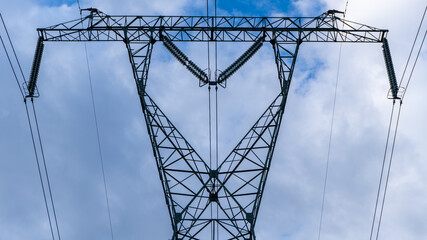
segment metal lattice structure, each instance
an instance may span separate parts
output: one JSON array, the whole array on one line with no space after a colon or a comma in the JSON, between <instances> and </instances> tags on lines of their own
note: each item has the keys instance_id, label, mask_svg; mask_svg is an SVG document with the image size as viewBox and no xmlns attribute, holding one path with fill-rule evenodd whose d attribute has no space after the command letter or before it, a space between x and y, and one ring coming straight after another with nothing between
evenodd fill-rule
<instances>
[{"instance_id":1,"label":"metal lattice structure","mask_svg":"<svg viewBox=\"0 0 427 240\"><path fill-rule=\"evenodd\" d=\"M389 75L393 76L394 72L386 38L387 30L383 30L339 18L340 11L331 10L317 17L218 17L176 16L114 16L105 14L95 9L87 9L88 15L80 19L39 29L39 41L33 66L33 72L28 89L28 97L35 95L37 76L44 41L120 41L125 43L129 57L152 147L170 216L173 233L172 239L203 239L205 232L212 231L212 225L222 229L222 239L256 239L254 230L268 174L285 108L286 101L300 44L307 42L384 43L384 52ZM277 96L270 105L226 158L215 169L207 164L168 118L146 91L151 55L155 43L160 41L198 80L200 85L221 85L268 41L273 47L280 85ZM245 53L219 75L217 79L213 79L192 61L172 42L252 42L253 44ZM209 209L213 205L220 211L216 217L211 216ZM391 82L393 98L397 98L395 78Z\"/></svg>"}]
</instances>

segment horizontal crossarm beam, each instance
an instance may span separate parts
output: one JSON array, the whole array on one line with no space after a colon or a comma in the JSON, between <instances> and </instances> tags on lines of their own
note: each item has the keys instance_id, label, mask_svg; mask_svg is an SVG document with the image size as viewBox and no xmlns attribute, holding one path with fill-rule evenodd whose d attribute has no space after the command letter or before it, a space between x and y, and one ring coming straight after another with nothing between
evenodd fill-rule
<instances>
[{"instance_id":1,"label":"horizontal crossarm beam","mask_svg":"<svg viewBox=\"0 0 427 240\"><path fill-rule=\"evenodd\" d=\"M298 40L306 42L382 42L388 30L379 29L362 24L342 19L336 16L334 12L327 12L317 17L218 17L196 16L140 16L118 15L107 15L99 11L92 11L86 17L45 28L38 29L40 35L44 41L123 41L126 35L130 41L144 41L153 36L155 40L160 40L160 32L173 41L200 41L205 42L209 41L224 42L254 42L264 35L266 41L274 40L280 42L294 42Z\"/></svg>"}]
</instances>

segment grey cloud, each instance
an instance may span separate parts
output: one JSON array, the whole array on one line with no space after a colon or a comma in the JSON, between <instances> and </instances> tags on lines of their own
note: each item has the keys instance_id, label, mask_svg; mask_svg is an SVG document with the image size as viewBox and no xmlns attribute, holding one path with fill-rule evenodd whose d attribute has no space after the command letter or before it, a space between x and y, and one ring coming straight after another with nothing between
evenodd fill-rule
<instances>
[{"instance_id":1,"label":"grey cloud","mask_svg":"<svg viewBox=\"0 0 427 240\"><path fill-rule=\"evenodd\" d=\"M331 114L339 45L302 44L301 50L276 151L261 208L256 230L259 239L312 239L317 237ZM108 239L108 224L84 54L83 44L58 44L48 43L43 61L39 88L42 96L36 101L61 231L64 239ZM380 45L343 45L338 94L322 235L322 239L368 239L391 103L386 97L388 86ZM144 122L124 46L120 44L106 44L88 43L89 52L115 236L122 239L169 239L171 235L170 222ZM0 89L0 149L2 157L0 161L0 239L49 239L49 230L23 105L5 57L0 53L0 67L4 77ZM404 105L381 234L383 239L421 239L426 236L425 221L426 149L425 131L426 108L423 104L426 54L423 50ZM277 94L276 70L270 44L266 43L260 52L229 80L227 89L220 89L220 156L226 155ZM155 46L150 72L149 93L202 155L207 157L207 89L199 89L196 81L158 42ZM368 5L363 0L349 4L349 18L367 24L390 29L389 38L397 73L401 74L421 12L411 14L415 8L421 9L423 1L412 1L404 6L377 1ZM1 4L19 55L28 74L36 39L36 28L79 17L76 6L42 7L28 0ZM198 1L192 7L192 1L157 1L153 4L128 1L122 3L106 1L83 2L82 5L98 7L119 14L181 14L204 13L204 2ZM224 45L219 46L220 68L224 68L246 49L246 45ZM182 48L201 66L206 66L206 46L183 44ZM325 9L312 9L302 0L294 10L309 15L319 15ZM339 9L343 2L323 1L315 4ZM23 14L19 5L27 7L29 14Z\"/></svg>"}]
</instances>

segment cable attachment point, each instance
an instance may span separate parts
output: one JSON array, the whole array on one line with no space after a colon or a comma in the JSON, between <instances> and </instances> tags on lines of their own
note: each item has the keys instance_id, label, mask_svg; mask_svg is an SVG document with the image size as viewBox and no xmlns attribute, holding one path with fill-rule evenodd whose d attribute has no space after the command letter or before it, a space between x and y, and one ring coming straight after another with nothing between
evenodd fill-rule
<instances>
[{"instance_id":1,"label":"cable attachment point","mask_svg":"<svg viewBox=\"0 0 427 240\"><path fill-rule=\"evenodd\" d=\"M81 9L80 12L81 14L83 11L87 11L91 13L89 14L92 15L95 13L97 14L104 13L96 8L84 8L86 9Z\"/></svg>"},{"instance_id":2,"label":"cable attachment point","mask_svg":"<svg viewBox=\"0 0 427 240\"><path fill-rule=\"evenodd\" d=\"M406 90L404 87L399 87L399 89L398 89L396 97L394 97L392 89L390 88L388 92L387 97L389 99L401 99L404 94Z\"/></svg>"},{"instance_id":3,"label":"cable attachment point","mask_svg":"<svg viewBox=\"0 0 427 240\"><path fill-rule=\"evenodd\" d=\"M344 12L342 11L337 10L333 9L332 10L328 10L325 14L327 15L331 15L335 16L335 14L340 14L344 15Z\"/></svg>"}]
</instances>

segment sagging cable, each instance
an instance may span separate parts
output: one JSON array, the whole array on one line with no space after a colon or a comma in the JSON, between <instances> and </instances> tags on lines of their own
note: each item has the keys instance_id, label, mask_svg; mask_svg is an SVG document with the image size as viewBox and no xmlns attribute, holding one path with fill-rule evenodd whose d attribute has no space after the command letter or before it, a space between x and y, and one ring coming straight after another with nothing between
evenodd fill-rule
<instances>
[{"instance_id":1,"label":"sagging cable","mask_svg":"<svg viewBox=\"0 0 427 240\"><path fill-rule=\"evenodd\" d=\"M394 69L391 55L388 43L388 39L384 38L383 43L383 51L385 62L389 80L391 95L392 93L392 99L399 99L398 94L399 87L398 86Z\"/></svg>"},{"instance_id":2,"label":"sagging cable","mask_svg":"<svg viewBox=\"0 0 427 240\"><path fill-rule=\"evenodd\" d=\"M165 36L161 36L161 40L162 40L164 45L169 52L182 64L195 76L202 82L206 85L209 81L208 75L200 68L185 55L169 38Z\"/></svg>"},{"instance_id":3,"label":"sagging cable","mask_svg":"<svg viewBox=\"0 0 427 240\"><path fill-rule=\"evenodd\" d=\"M252 46L251 45L247 51L246 51L234 62L220 74L219 74L217 82L220 84L224 82L227 79L246 63L262 46L265 39L264 37L260 37Z\"/></svg>"},{"instance_id":4,"label":"sagging cable","mask_svg":"<svg viewBox=\"0 0 427 240\"><path fill-rule=\"evenodd\" d=\"M39 37L35 51L32 67L28 84L27 88L28 92L27 98L28 97L34 97L34 93L36 89L36 85L42 57L44 46L42 37Z\"/></svg>"}]
</instances>

